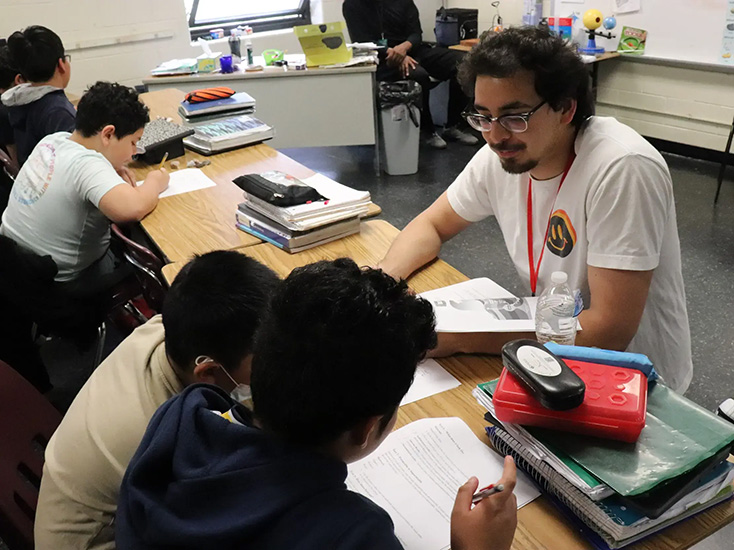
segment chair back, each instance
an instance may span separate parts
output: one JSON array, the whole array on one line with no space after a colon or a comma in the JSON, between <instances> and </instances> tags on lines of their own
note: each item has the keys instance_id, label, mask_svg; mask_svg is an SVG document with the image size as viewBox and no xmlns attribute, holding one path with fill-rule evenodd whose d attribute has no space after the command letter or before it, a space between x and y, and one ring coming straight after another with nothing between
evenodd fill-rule
<instances>
[{"instance_id":1,"label":"chair back","mask_svg":"<svg viewBox=\"0 0 734 550\"><path fill-rule=\"evenodd\" d=\"M112 234L121 246L126 260L134 267L136 276L141 286L143 295L150 308L160 314L163 302L166 292L166 287L163 283L162 269L163 261L149 249L127 237L119 226L112 224L111 228Z\"/></svg>"},{"instance_id":2,"label":"chair back","mask_svg":"<svg viewBox=\"0 0 734 550\"><path fill-rule=\"evenodd\" d=\"M34 387L9 365L0 360L0 459L0 537L11 550L33 549L33 528L44 459L43 453L50 438L61 421L62 415Z\"/></svg>"}]
</instances>

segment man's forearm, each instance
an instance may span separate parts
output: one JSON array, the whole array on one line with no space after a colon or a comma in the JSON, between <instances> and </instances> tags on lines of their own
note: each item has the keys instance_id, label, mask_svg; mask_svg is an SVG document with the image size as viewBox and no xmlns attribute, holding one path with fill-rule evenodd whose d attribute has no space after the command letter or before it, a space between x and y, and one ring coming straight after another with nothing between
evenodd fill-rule
<instances>
[{"instance_id":1,"label":"man's forearm","mask_svg":"<svg viewBox=\"0 0 734 550\"><path fill-rule=\"evenodd\" d=\"M535 333L530 333L514 332L510 333L486 332L478 333L438 333L438 346L429 352L429 356L434 357L444 357L461 353L479 353L499 355L505 343L519 339L535 339Z\"/></svg>"},{"instance_id":2,"label":"man's forearm","mask_svg":"<svg viewBox=\"0 0 734 550\"><path fill-rule=\"evenodd\" d=\"M393 243L385 257L379 262L378 267L395 278L407 278L416 270L432 260L438 255L442 244L441 238L431 224L423 220L415 219L401 232Z\"/></svg>"}]
</instances>

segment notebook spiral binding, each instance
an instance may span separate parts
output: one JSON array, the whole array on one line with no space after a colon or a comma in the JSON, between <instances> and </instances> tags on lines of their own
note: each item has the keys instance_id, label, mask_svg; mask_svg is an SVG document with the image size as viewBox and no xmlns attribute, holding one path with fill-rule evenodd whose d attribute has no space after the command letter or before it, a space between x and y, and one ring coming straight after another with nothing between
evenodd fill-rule
<instances>
[{"instance_id":1,"label":"notebook spiral binding","mask_svg":"<svg viewBox=\"0 0 734 550\"><path fill-rule=\"evenodd\" d=\"M521 453L522 446L515 438L500 428L494 427L486 429L494 447L500 454L512 456L518 466L528 474L542 490L553 495L573 512L576 516L597 533L613 548L618 540L625 536L619 530L621 520L600 502L594 502L586 496L558 473L548 464L534 457L525 455Z\"/></svg>"}]
</instances>

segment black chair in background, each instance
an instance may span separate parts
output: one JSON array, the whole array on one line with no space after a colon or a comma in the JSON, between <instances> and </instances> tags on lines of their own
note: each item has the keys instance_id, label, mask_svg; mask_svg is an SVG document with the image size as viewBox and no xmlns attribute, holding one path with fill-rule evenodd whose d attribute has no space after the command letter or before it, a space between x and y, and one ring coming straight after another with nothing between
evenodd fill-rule
<instances>
[{"instance_id":1,"label":"black chair in background","mask_svg":"<svg viewBox=\"0 0 734 550\"><path fill-rule=\"evenodd\" d=\"M734 135L734 122L733 120L732 125L724 152L724 156L722 162L719 172L717 183L717 189L714 201L714 205L716 205L718 200L726 168L732 142Z\"/></svg>"}]
</instances>

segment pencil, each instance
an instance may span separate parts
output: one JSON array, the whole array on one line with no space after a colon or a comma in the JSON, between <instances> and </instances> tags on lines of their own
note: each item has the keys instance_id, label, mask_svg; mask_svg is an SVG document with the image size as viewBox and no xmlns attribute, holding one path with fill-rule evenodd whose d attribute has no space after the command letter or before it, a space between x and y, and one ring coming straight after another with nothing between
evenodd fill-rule
<instances>
[{"instance_id":1,"label":"pencil","mask_svg":"<svg viewBox=\"0 0 734 550\"><path fill-rule=\"evenodd\" d=\"M162 169L169 155L169 154L167 151L164 155L162 160L157 168L158 170Z\"/></svg>"},{"instance_id":2,"label":"pencil","mask_svg":"<svg viewBox=\"0 0 734 550\"><path fill-rule=\"evenodd\" d=\"M482 500L496 493L501 492L505 489L503 484L499 484L497 485L490 485L473 495L472 500L472 504L476 504Z\"/></svg>"}]
</instances>

